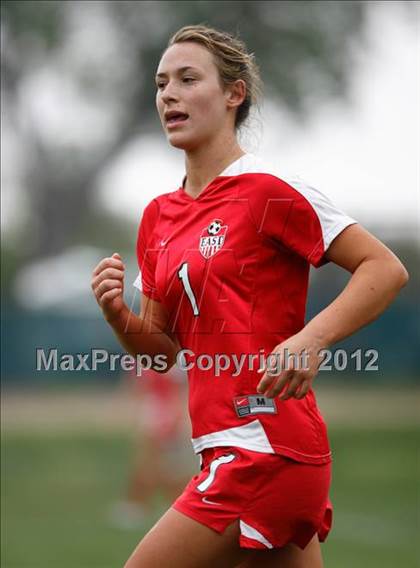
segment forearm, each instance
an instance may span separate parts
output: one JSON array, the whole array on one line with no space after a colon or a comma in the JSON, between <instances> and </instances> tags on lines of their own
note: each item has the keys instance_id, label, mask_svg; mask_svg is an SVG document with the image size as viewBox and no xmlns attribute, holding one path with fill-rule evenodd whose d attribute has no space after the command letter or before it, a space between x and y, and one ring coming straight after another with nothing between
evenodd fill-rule
<instances>
[{"instance_id":1,"label":"forearm","mask_svg":"<svg viewBox=\"0 0 420 568\"><path fill-rule=\"evenodd\" d=\"M142 318L131 311L124 304L124 307L116 318L108 321L123 348L132 356L143 355L148 355L152 358L157 355L164 355L168 366L165 372L174 364L177 351L177 346L173 340L166 333L155 326L151 323L146 323Z\"/></svg>"},{"instance_id":2,"label":"forearm","mask_svg":"<svg viewBox=\"0 0 420 568\"><path fill-rule=\"evenodd\" d=\"M309 322L302 331L315 337L319 345L326 348L347 337L374 320L389 306L407 280L407 273L402 265L392 260L386 261L373 259L362 262L354 272L349 282L341 293L332 303Z\"/></svg>"}]
</instances>

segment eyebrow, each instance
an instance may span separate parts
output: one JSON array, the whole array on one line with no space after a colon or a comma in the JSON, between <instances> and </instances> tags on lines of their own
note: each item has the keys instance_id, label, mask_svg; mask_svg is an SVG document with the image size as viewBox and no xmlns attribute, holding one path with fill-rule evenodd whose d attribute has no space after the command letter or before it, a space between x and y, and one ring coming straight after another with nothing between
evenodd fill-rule
<instances>
[{"instance_id":1,"label":"eyebrow","mask_svg":"<svg viewBox=\"0 0 420 568\"><path fill-rule=\"evenodd\" d=\"M194 70L198 70L197 69L191 66L184 66L179 68L175 71L178 73L181 73L185 71L190 69ZM155 78L163 77L167 76L167 74L163 72L156 74Z\"/></svg>"}]
</instances>

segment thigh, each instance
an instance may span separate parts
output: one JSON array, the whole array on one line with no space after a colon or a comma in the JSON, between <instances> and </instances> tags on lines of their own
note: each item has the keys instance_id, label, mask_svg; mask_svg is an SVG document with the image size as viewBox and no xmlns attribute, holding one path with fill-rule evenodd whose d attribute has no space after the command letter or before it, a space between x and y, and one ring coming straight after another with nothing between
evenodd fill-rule
<instances>
[{"instance_id":1,"label":"thigh","mask_svg":"<svg viewBox=\"0 0 420 568\"><path fill-rule=\"evenodd\" d=\"M259 550L254 552L253 555L238 564L236 568L323 568L323 561L318 537L316 534L303 550L293 544L289 544L284 547L267 551Z\"/></svg>"},{"instance_id":2,"label":"thigh","mask_svg":"<svg viewBox=\"0 0 420 568\"><path fill-rule=\"evenodd\" d=\"M157 568L169 566L173 568L220 568L232 568L250 556L250 552L239 547L239 521L233 523L221 534L175 510L170 508L140 542L123 568Z\"/></svg>"}]
</instances>

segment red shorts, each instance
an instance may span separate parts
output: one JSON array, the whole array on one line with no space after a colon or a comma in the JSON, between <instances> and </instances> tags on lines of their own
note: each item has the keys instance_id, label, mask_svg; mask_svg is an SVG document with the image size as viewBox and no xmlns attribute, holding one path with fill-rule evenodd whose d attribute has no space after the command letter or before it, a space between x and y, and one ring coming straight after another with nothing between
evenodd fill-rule
<instances>
[{"instance_id":1,"label":"red shorts","mask_svg":"<svg viewBox=\"0 0 420 568\"><path fill-rule=\"evenodd\" d=\"M277 454L267 454L234 447L205 448L202 453L201 472L192 478L181 495L173 504L173 508L220 533L235 520L239 518L241 531L240 544L241 548L261 549L282 547L292 541L303 550L317 532L321 543L325 540L331 528L333 508L328 496L331 479L331 463L315 465L298 462Z\"/></svg>"}]
</instances>

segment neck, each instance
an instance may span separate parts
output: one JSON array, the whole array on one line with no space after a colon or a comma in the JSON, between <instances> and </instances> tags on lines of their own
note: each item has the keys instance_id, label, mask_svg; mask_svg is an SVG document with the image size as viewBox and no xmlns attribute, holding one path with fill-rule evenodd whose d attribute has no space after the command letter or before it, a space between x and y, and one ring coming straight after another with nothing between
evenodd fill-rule
<instances>
[{"instance_id":1,"label":"neck","mask_svg":"<svg viewBox=\"0 0 420 568\"><path fill-rule=\"evenodd\" d=\"M184 188L186 192L195 197L217 176L232 163L246 153L239 145L235 137L229 140L216 140L193 150L186 150L185 157L186 181L185 179Z\"/></svg>"}]
</instances>

